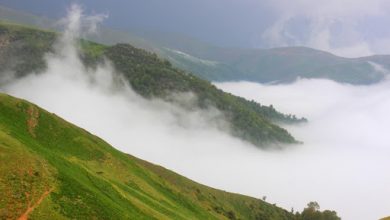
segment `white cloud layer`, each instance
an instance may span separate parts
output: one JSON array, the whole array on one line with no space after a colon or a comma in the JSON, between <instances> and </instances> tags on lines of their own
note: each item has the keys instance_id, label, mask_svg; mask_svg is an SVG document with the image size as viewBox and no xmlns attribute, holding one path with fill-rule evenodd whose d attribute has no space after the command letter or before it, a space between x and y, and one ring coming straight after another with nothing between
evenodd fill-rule
<instances>
[{"instance_id":1,"label":"white cloud layer","mask_svg":"<svg viewBox=\"0 0 390 220\"><path fill-rule=\"evenodd\" d=\"M390 166L390 137L387 133L390 129L390 81L386 81L376 85L368 86L355 86L324 80L311 80L303 79L287 85L264 85L246 82L217 84L220 88L237 95L260 101L265 104L273 104L276 108L286 112L290 112L308 117L310 122L306 125L288 128L299 139L306 143L283 156L277 155L272 156L266 161L258 162L258 165L269 167L276 175L267 177L267 181L278 184L265 187L267 192L277 195L277 201L284 205L300 204L302 200L316 200L321 204L336 209L343 219L377 219L389 215L390 199L390 175L386 168ZM280 174L280 180L276 176Z\"/></svg>"},{"instance_id":2,"label":"white cloud layer","mask_svg":"<svg viewBox=\"0 0 390 220\"><path fill-rule=\"evenodd\" d=\"M384 28L383 24L379 22L388 21L389 17L390 2L385 0L373 0L369 1L365 0L296 0L292 1L286 0L273 0L267 2L268 6L273 9L276 16L276 19L273 24L263 32L262 38L268 46L306 46L335 53L336 55L348 57L354 57L365 56L375 54L390 53L389 47L387 43L390 36L387 34L381 36L370 33L374 28L376 32L381 32L379 27Z\"/></svg>"}]
</instances>

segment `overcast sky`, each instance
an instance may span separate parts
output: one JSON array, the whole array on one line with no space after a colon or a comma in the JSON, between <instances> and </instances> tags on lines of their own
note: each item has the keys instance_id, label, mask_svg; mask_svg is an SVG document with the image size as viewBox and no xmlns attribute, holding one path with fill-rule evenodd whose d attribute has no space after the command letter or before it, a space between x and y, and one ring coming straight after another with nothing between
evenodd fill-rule
<instances>
[{"instance_id":1,"label":"overcast sky","mask_svg":"<svg viewBox=\"0 0 390 220\"><path fill-rule=\"evenodd\" d=\"M122 28L137 28L185 34L216 45L228 47L262 48L267 47L296 46L307 46L332 52L339 55L353 57L375 54L390 54L390 31L388 27L390 23L390 1L382 0L242 0L147 0L80 0L76 1L66 0L0 0L1 5L24 10L51 17L59 17L64 15L70 2L80 2L88 12L105 13L109 14L106 25Z\"/></svg>"}]
</instances>

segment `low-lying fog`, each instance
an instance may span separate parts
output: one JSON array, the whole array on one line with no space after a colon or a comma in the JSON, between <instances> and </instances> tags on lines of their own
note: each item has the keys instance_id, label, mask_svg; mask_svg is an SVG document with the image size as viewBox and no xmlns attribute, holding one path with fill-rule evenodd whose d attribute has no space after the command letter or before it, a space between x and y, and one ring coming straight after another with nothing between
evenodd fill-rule
<instances>
[{"instance_id":1,"label":"low-lying fog","mask_svg":"<svg viewBox=\"0 0 390 220\"><path fill-rule=\"evenodd\" d=\"M390 165L390 114L390 80L375 85L367 86L356 86L341 84L327 80L314 80L302 79L291 84L281 85L265 85L247 82L227 83L218 83L218 87L228 92L266 104L271 104L283 112L289 112L308 117L310 122L306 125L286 127L294 136L305 142L304 146L299 146L289 152L271 156L268 162L260 161L253 162L258 166L268 167L278 175L269 175L263 180L268 181L270 185L260 184L261 188L272 194L271 198L285 207L295 204L301 204L302 200L316 200L324 206L334 208L346 219L376 219L389 215L390 199L390 174L387 170Z\"/></svg>"},{"instance_id":2,"label":"low-lying fog","mask_svg":"<svg viewBox=\"0 0 390 220\"><path fill-rule=\"evenodd\" d=\"M259 198L266 196L268 202L277 204L289 210L293 207L300 212L309 201L318 201L322 209L334 209L345 219L376 219L390 214L390 174L387 170L390 165L390 116L390 82L369 86L358 86L344 85L324 80L302 80L286 85L263 85L243 82L216 84L220 88L238 95L259 101L263 104L272 104L281 111L307 117L311 122L302 126L287 127L298 139L304 141L305 145L293 146L283 151L263 151L228 135L225 131L220 130L223 120L218 112L212 109L188 111L180 107L158 100L147 100L135 94L113 71L109 64L103 65L96 70L91 70L84 67L78 58L73 39L78 28L81 15L81 10L75 6L68 20L70 28L59 42L56 53L47 55L48 68L46 72L7 82L1 90L15 96L27 99L79 126L101 137L122 151L161 165L206 185ZM191 95L177 95L183 100L192 101Z\"/></svg>"}]
</instances>

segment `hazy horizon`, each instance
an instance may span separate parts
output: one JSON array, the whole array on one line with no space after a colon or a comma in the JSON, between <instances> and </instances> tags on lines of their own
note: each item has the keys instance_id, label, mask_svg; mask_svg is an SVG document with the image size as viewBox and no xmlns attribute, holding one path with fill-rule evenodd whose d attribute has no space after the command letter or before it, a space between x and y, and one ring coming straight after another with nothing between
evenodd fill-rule
<instances>
[{"instance_id":1,"label":"hazy horizon","mask_svg":"<svg viewBox=\"0 0 390 220\"><path fill-rule=\"evenodd\" d=\"M71 2L77 2L83 6L88 13L104 13L110 16L104 23L108 27L124 29L137 29L173 33L191 37L218 46L244 48L266 48L290 46L304 46L326 51L345 57L357 57L378 54L390 54L390 32L386 25L390 20L390 16L386 13L390 8L390 2L383 0L366 1L362 0L333 0L329 1L319 0L315 1L305 0L288 1L284 0L246 0L242 1L222 0L181 1L177 0L163 1L119 1L63 0L59 1L39 0L35 1L13 0L0 0L1 5L56 19L64 16L67 8Z\"/></svg>"}]
</instances>

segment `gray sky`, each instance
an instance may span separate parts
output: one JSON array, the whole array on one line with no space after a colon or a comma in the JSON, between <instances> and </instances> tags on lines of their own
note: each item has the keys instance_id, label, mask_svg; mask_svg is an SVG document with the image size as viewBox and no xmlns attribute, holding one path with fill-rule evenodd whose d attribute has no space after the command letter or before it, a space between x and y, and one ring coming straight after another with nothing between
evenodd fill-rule
<instances>
[{"instance_id":1,"label":"gray sky","mask_svg":"<svg viewBox=\"0 0 390 220\"><path fill-rule=\"evenodd\" d=\"M385 0L246 0L157 0L113 0L109 1L99 0L80 0L76 1L66 0L29 0L0 0L0 4L51 17L59 17L65 15L66 7L72 2L77 2L83 5L87 12L104 13L110 14L105 24L113 27L126 28L138 28L184 34L219 46L232 47L256 48L290 46L307 46L332 52L342 56L355 57L366 55L390 53L390 30L387 26L390 22L390 2Z\"/></svg>"}]
</instances>

